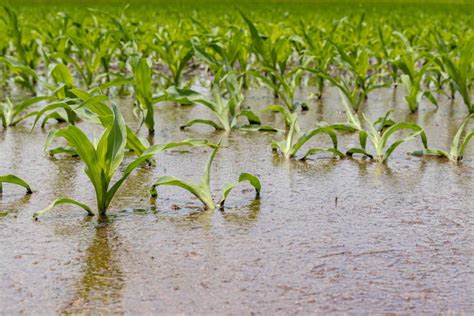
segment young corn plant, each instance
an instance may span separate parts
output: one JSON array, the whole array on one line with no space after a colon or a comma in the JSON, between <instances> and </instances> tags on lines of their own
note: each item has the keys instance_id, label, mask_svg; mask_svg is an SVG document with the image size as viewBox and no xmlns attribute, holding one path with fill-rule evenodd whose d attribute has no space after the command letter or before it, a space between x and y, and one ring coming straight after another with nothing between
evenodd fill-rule
<instances>
[{"instance_id":1,"label":"young corn plant","mask_svg":"<svg viewBox=\"0 0 474 316\"><path fill-rule=\"evenodd\" d=\"M280 95L280 86L282 82L281 80L285 74L287 69L288 63L293 52L290 43L290 39L286 34L282 33L281 28L277 26L273 27L272 32L269 36L262 36L257 29L253 22L249 19L241 12L241 14L249 29L252 42L251 48L262 68L264 75L271 83L270 87L273 91L274 95L277 99ZM280 80L276 75L277 74L280 76Z\"/></svg>"},{"instance_id":2,"label":"young corn plant","mask_svg":"<svg viewBox=\"0 0 474 316\"><path fill-rule=\"evenodd\" d=\"M147 59L140 59L133 67L133 77L135 93L136 100L137 100L136 105L143 117L142 124L144 123L148 130L150 134L154 134L155 130L154 123L154 104L159 101L153 98L152 91L152 72L146 60Z\"/></svg>"},{"instance_id":3,"label":"young corn plant","mask_svg":"<svg viewBox=\"0 0 474 316\"><path fill-rule=\"evenodd\" d=\"M295 111L299 106L304 110L308 110L308 107L306 103L295 102L294 98L296 90L300 85L302 76L304 75L304 69L299 67L291 70L284 74L280 74L280 73L271 69L264 68L267 74L271 74L271 78L254 71L252 73L255 78L262 84L271 89L277 94L278 98L291 112Z\"/></svg>"},{"instance_id":4,"label":"young corn plant","mask_svg":"<svg viewBox=\"0 0 474 316\"><path fill-rule=\"evenodd\" d=\"M40 97L36 97L28 98L18 103L14 103L7 97L5 102L0 103L0 119L4 128L14 126L26 119L37 114L37 111L29 111L31 107L40 102L51 99L45 95Z\"/></svg>"},{"instance_id":5,"label":"young corn plant","mask_svg":"<svg viewBox=\"0 0 474 316\"><path fill-rule=\"evenodd\" d=\"M420 136L425 149L427 147L427 138L423 128L414 123L404 122L395 123L394 121L389 118L392 111L388 111L385 116L379 118L373 122L369 121L366 116L362 113L367 129L364 129L359 119L355 113L349 111L349 123L346 130L350 131L357 130L359 134L359 139L360 147L349 148L346 153L347 156L352 156L355 154L361 154L374 160L380 162L385 163L389 158L398 146L419 136ZM409 135L402 139L397 140L389 145L389 140L394 133L403 130L408 130L412 132ZM369 141L374 150L373 154L368 152L367 145L367 141ZM338 125L338 128L344 130L343 125ZM346 110L350 110L348 106Z\"/></svg>"},{"instance_id":6,"label":"young corn plant","mask_svg":"<svg viewBox=\"0 0 474 316\"><path fill-rule=\"evenodd\" d=\"M51 57L64 63L68 63L73 66L83 81L87 88L90 88L104 77L103 75L108 73L108 67L114 54L118 47L112 41L112 36L111 32L102 32L97 20L94 20L94 25L90 27L83 26L74 28L74 31L68 32L68 41L72 44L70 49L67 53L61 51L51 54Z\"/></svg>"},{"instance_id":7,"label":"young corn plant","mask_svg":"<svg viewBox=\"0 0 474 316\"><path fill-rule=\"evenodd\" d=\"M333 144L333 148L314 148L308 149L301 159L301 160L305 160L311 155L321 152L329 152L335 155L335 156L344 157L344 154L337 149L338 145L336 132L331 125L322 125L302 133L298 123L298 117L296 113L292 113L282 106L278 105L274 105L267 108L268 110L280 112L284 117L287 127L287 131L285 137L282 141L272 141L272 147L273 151L281 153L285 158L290 159L294 158L298 152L310 139L319 134L325 134L329 136Z\"/></svg>"},{"instance_id":8,"label":"young corn plant","mask_svg":"<svg viewBox=\"0 0 474 316\"><path fill-rule=\"evenodd\" d=\"M183 84L183 76L194 54L194 51L190 41L174 39L168 30L162 30L156 34L155 43L153 47L160 59L168 68L170 75L165 77L165 87L175 86L177 88L182 88Z\"/></svg>"},{"instance_id":9,"label":"young corn plant","mask_svg":"<svg viewBox=\"0 0 474 316\"><path fill-rule=\"evenodd\" d=\"M114 104L112 107L113 115L107 118L111 122L106 128L97 142L92 143L82 130L75 126L70 126L66 128L55 132L54 137L61 137L65 139L85 164L85 172L94 187L97 205L96 210L100 216L104 216L113 198L121 186L131 173L144 162L150 159L156 154L167 149L179 146L193 146L206 145L207 141L191 140L163 145L154 145L145 150L139 157L134 160L126 167L121 176L115 183L111 183L113 178L124 158L127 139L127 134L125 122L120 112ZM90 215L94 215L93 208L87 205L68 198L58 198L43 210L34 213L33 217L37 218L60 204L72 204L82 208Z\"/></svg>"},{"instance_id":10,"label":"young corn plant","mask_svg":"<svg viewBox=\"0 0 474 316\"><path fill-rule=\"evenodd\" d=\"M436 61L440 67L448 75L450 86L453 92L457 91L461 96L465 105L470 113L474 113L474 104L471 98L472 90L472 84L474 77L473 67L474 49L474 40L470 40L462 47L458 58L451 58L447 52L441 51L440 56ZM454 93L452 93L452 94L454 98Z\"/></svg>"},{"instance_id":11,"label":"young corn plant","mask_svg":"<svg viewBox=\"0 0 474 316\"><path fill-rule=\"evenodd\" d=\"M306 24L300 21L300 26L305 49L305 55L310 59L309 61L310 65L308 70L314 74L317 88L319 89L316 95L318 99L322 98L326 80L325 74L329 72L330 67L333 60L333 45L331 44L331 40L340 24L340 22L335 22L329 32L319 28L313 29L310 27L308 30Z\"/></svg>"},{"instance_id":12,"label":"young corn plant","mask_svg":"<svg viewBox=\"0 0 474 316\"><path fill-rule=\"evenodd\" d=\"M7 57L0 57L0 65L5 65L9 72L15 74L14 81L21 86L29 91L34 94L36 91L36 84L39 79L37 73L31 68L19 62Z\"/></svg>"},{"instance_id":13,"label":"young corn plant","mask_svg":"<svg viewBox=\"0 0 474 316\"><path fill-rule=\"evenodd\" d=\"M136 101L134 105L136 110L134 111L137 116L141 117L141 122L140 126L145 125L150 135L153 135L155 131L154 110L154 104L163 100L163 95L157 96L153 96L152 91L152 70L149 65L147 60L145 58L142 58L131 61L132 67L132 78L121 76L94 89L92 91L104 90L113 86L121 86L131 84L133 87L135 94Z\"/></svg>"},{"instance_id":14,"label":"young corn plant","mask_svg":"<svg viewBox=\"0 0 474 316\"><path fill-rule=\"evenodd\" d=\"M425 97L437 107L438 104L436 99L430 90L425 90L423 87L423 82L425 77L431 68L431 64L426 63L419 68L417 66L421 61L415 57L415 52L406 38L400 33L394 31L394 34L398 35L405 44L407 50L400 56L394 62L398 69L404 73L400 77L401 81L407 92L405 100L411 112L415 112L417 111L422 98Z\"/></svg>"},{"instance_id":15,"label":"young corn plant","mask_svg":"<svg viewBox=\"0 0 474 316\"><path fill-rule=\"evenodd\" d=\"M368 98L368 94L372 91L385 86L385 84L378 83L379 76L370 64L370 58L365 48L356 48L350 54L346 53L345 49L339 45L333 44L336 48L338 52L339 61L343 68L343 69L348 71L348 75L341 75L337 77L326 75L326 79L336 86L355 111L358 111L362 104Z\"/></svg>"},{"instance_id":16,"label":"young corn plant","mask_svg":"<svg viewBox=\"0 0 474 316\"><path fill-rule=\"evenodd\" d=\"M256 198L260 198L261 186L259 178L249 173L241 173L237 182L227 184L224 188L220 199L216 204L213 198L210 185L211 167L220 145L216 145L206 163L200 183L196 184L187 182L171 176L165 176L158 178L156 182L152 186L150 191L152 198L156 198L158 196L157 191L157 187L162 186L176 186L185 189L199 199L204 205L206 209L211 210L218 208L222 209L227 198L231 191L241 182L248 181L253 186L256 191Z\"/></svg>"},{"instance_id":17,"label":"young corn plant","mask_svg":"<svg viewBox=\"0 0 474 316\"><path fill-rule=\"evenodd\" d=\"M474 118L474 114L472 114L463 121L453 139L449 152L439 149L429 148L413 152L413 156L436 156L446 158L452 162L457 163L461 162L463 158L465 149L470 141L474 136L474 130L465 133L465 129L468 121Z\"/></svg>"},{"instance_id":18,"label":"young corn plant","mask_svg":"<svg viewBox=\"0 0 474 316\"><path fill-rule=\"evenodd\" d=\"M223 68L227 71L238 71L239 75L243 75L247 69L248 59L248 55L246 56L245 44L245 34L238 28L234 26L230 26L228 31L224 34L220 35L214 35L209 34L210 39L201 39L197 37L193 38L191 42L194 51L194 55L201 60L205 62L213 74L218 73Z\"/></svg>"},{"instance_id":19,"label":"young corn plant","mask_svg":"<svg viewBox=\"0 0 474 316\"><path fill-rule=\"evenodd\" d=\"M82 90L76 88L72 88L67 91L74 98L69 98L52 103L44 107L39 111L36 112L36 117L32 129L34 129L39 120L44 116L41 126L44 127L48 119L53 118L57 120L62 118L63 114L58 111L66 111L65 121L72 125L79 119L109 128L113 121L109 119L113 116L113 110L104 102L108 100L108 97L102 94L94 95ZM139 156L146 150L149 145L147 141L138 137L136 133L126 124L126 148L131 151L136 155ZM49 146L54 138L56 131L54 129L50 131L45 147L50 154L59 153L67 153L77 157L77 152L72 147L59 147L49 150Z\"/></svg>"},{"instance_id":20,"label":"young corn plant","mask_svg":"<svg viewBox=\"0 0 474 316\"><path fill-rule=\"evenodd\" d=\"M15 53L13 57L8 57L4 55L0 58L0 64L4 64L9 70L17 75L15 79L16 82L33 93L35 93L38 76L35 70L36 66L39 61L38 46L37 42L33 40L28 42L25 38L23 28L19 22L16 12L11 8L5 5L3 8L6 14L1 16L0 18L4 20L7 32L7 36L11 42L11 46L15 49Z\"/></svg>"},{"instance_id":21,"label":"young corn plant","mask_svg":"<svg viewBox=\"0 0 474 316\"><path fill-rule=\"evenodd\" d=\"M260 126L261 122L257 115L253 112L249 110L242 110L241 107L244 97L242 93L242 81L239 81L237 77L234 73L231 72L224 75L222 78L216 77L211 86L212 96L212 101L197 93L196 92L191 100L195 103L201 104L211 110L217 119L217 121L202 119L194 119L181 126L181 130L187 128L195 124L203 124L208 125L218 130L222 130L229 131L234 128L238 128L237 123L237 119L242 116L246 117L250 123L243 127Z\"/></svg>"},{"instance_id":22,"label":"young corn plant","mask_svg":"<svg viewBox=\"0 0 474 316\"><path fill-rule=\"evenodd\" d=\"M20 186L26 189L28 195L33 193L29 184L20 178L14 175L9 174L11 175L6 175L0 176L0 196L3 192L3 183L8 183Z\"/></svg>"}]
</instances>

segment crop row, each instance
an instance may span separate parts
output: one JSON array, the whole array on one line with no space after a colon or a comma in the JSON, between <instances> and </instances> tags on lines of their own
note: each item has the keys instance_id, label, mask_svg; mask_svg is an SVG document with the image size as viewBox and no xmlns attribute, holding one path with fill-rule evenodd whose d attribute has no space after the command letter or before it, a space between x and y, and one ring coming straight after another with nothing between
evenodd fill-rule
<instances>
[{"instance_id":1,"label":"crop row","mask_svg":"<svg viewBox=\"0 0 474 316\"><path fill-rule=\"evenodd\" d=\"M468 23L450 24L442 28L430 23L426 32L419 32L420 22L411 28L398 21L367 21L364 15L317 23L255 23L242 13L219 27L193 17L174 28L127 17L125 10L118 15L94 11L78 20L65 13L55 15L48 24L33 25L7 6L2 15L5 35L1 42L0 75L7 95L0 105L0 116L4 128L11 128L29 118L33 119L32 130L39 125L46 127L51 120L68 124L61 129L50 128L45 147L49 154L77 156L85 163L85 172L96 192L97 208L92 207L68 198L59 198L43 210L34 214L36 218L59 204L74 204L92 214L104 215L117 191L135 169L145 164L155 165L154 156L159 152L181 146L205 146L213 149L199 184L194 184L170 176L160 177L150 189L152 197L157 197L157 187L164 185L178 186L191 192L209 209L223 206L230 191L242 181L248 181L260 196L261 186L259 178L249 173L242 173L237 181L226 186L219 201L213 201L210 186L210 168L219 146L206 140L191 139L165 144L151 145L126 124L119 110L111 100L116 97L132 93L134 98L134 112L151 136L155 131L155 104L165 101L205 106L213 115L214 119L196 118L182 125L182 130L197 124L209 125L219 131L244 130L283 133L283 140L272 142L273 151L289 159L297 157L300 150L316 135L324 134L331 140L332 148L312 147L300 156L302 160L319 152L328 152L339 158L360 154L383 164L402 143L420 137L424 148L412 154L443 156L456 163L460 162L474 131L464 131L474 116L472 97L474 40ZM427 98L437 107L437 94L443 93L452 98L460 97L470 113L459 127L449 150L430 148L423 127L413 123L392 121L390 111L373 122L363 112L369 92L386 87L396 88L400 83L405 89L405 101L412 112L417 111L421 98ZM328 84L339 90L347 121L330 123L316 122L314 128L301 130L298 120L299 113L310 109L309 104L295 101L295 91L301 87L315 87L317 98L323 97ZM263 86L272 91L276 102L264 110L280 113L285 123L284 130L261 122L260 114L244 105L245 91L256 86ZM76 124L82 120L102 127L103 132L98 140L92 142ZM341 150L338 146L338 133L358 133L360 146ZM0 194L3 183L12 183L25 187L28 193L32 192L28 184L14 175L0 176ZM137 157L126 166L117 181L112 181L128 150ZM208 88L209 94L190 89L196 80ZM56 138L63 138L67 145L54 147Z\"/></svg>"}]
</instances>

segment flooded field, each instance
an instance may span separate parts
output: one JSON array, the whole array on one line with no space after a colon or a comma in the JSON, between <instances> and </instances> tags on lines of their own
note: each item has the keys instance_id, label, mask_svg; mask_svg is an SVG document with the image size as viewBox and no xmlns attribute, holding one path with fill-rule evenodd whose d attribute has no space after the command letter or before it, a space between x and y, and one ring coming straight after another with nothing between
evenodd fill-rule
<instances>
[{"instance_id":1,"label":"flooded field","mask_svg":"<svg viewBox=\"0 0 474 316\"><path fill-rule=\"evenodd\" d=\"M13 173L28 180L35 194L26 196L22 188L6 185L0 201L0 304L3 314L63 314L134 313L239 314L380 313L474 313L474 233L474 190L474 147L467 148L465 161L458 166L441 159L418 158L406 154L422 147L418 139L402 145L386 165L357 158L335 159L323 154L307 161L287 161L272 154L269 143L280 134L236 131L227 134L196 126L181 132L177 126L207 113L201 106L181 107L170 104L158 104L155 115L157 133L152 141L161 143L193 137L221 140L224 147L216 158L211 181L217 195L224 184L235 179L241 171L253 172L261 178L263 188L261 199L256 201L250 187L244 186L231 195L224 211L202 211L200 202L185 191L167 187L159 188L157 201L150 200L149 188L158 177L165 174L187 179L198 179L209 150L202 148L170 151L157 156L157 167L141 168L130 177L113 202L107 219L89 218L81 209L60 206L35 222L31 215L59 196L67 196L93 205L95 197L80 160L61 157L51 158L42 153L47 130L30 133L30 121L18 127L0 130L0 173ZM373 119L385 113L388 108L395 108L394 118L418 123L425 128L431 146L448 149L457 128L468 113L458 97L453 103L441 95L439 109L422 102L419 114L410 114L403 102L403 90L382 89L370 95L367 115ZM335 89L327 89L324 100L311 102L309 111L299 114L302 128L312 127L319 119L331 123L346 120ZM250 90L246 104L261 110L273 101L268 93ZM135 124L129 99L117 100L128 122ZM356 133L340 136L340 147L345 149L358 142ZM284 126L273 113L263 114L264 122ZM95 126L81 123L91 136L98 135ZM325 137L316 137L311 144L329 142ZM303 101L310 93L305 90L298 96Z\"/></svg>"}]
</instances>

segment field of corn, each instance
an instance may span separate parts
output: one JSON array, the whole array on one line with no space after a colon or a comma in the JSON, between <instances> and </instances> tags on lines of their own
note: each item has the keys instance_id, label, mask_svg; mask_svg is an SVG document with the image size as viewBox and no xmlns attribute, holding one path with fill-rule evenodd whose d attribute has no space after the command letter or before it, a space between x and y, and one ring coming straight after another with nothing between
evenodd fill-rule
<instances>
[{"instance_id":1,"label":"field of corn","mask_svg":"<svg viewBox=\"0 0 474 316\"><path fill-rule=\"evenodd\" d=\"M330 2L309 1L171 2L160 0L127 4L117 1L47 2L30 0L0 7L0 314L103 313L223 314L428 313L474 314L473 252L474 190L474 5L464 1Z\"/></svg>"}]
</instances>

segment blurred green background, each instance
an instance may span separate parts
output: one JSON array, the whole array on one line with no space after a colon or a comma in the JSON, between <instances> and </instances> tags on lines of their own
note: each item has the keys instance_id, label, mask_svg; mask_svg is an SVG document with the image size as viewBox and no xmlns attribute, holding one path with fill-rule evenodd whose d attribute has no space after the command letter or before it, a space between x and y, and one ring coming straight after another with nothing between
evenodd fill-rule
<instances>
[{"instance_id":1,"label":"blurred green background","mask_svg":"<svg viewBox=\"0 0 474 316\"><path fill-rule=\"evenodd\" d=\"M252 6L259 5L282 5L287 6L294 5L294 6L309 5L372 5L376 4L381 5L423 5L427 6L436 5L474 5L474 0L5 0L1 3L14 6L29 5L44 5L67 6L73 5L76 6L94 6L123 5L127 4L144 6L157 5L164 5L168 6L172 5L201 6L210 5L217 6L221 5L225 6L232 5Z\"/></svg>"}]
</instances>

